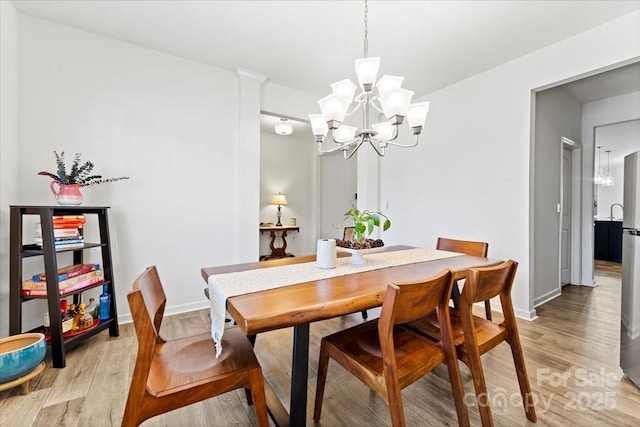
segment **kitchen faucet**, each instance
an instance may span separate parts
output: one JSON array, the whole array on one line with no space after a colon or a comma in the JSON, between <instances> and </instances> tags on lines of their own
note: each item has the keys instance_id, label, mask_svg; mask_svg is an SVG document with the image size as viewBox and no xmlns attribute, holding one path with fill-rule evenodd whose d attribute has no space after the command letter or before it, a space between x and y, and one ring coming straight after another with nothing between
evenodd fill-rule
<instances>
[{"instance_id":1,"label":"kitchen faucet","mask_svg":"<svg viewBox=\"0 0 640 427\"><path fill-rule=\"evenodd\" d=\"M615 203L611 205L610 210L610 220L614 220L613 211L614 206L620 206L623 214L624 210L624 209L622 204L619 203Z\"/></svg>"}]
</instances>

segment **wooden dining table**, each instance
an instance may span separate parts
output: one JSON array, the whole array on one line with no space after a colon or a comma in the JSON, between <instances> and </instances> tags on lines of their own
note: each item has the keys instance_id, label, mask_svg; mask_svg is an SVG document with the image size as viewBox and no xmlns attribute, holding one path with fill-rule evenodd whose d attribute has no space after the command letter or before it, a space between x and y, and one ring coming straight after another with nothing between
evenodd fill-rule
<instances>
[{"instance_id":1,"label":"wooden dining table","mask_svg":"<svg viewBox=\"0 0 640 427\"><path fill-rule=\"evenodd\" d=\"M307 387L309 364L309 337L310 323L359 312L381 306L388 284L423 279L433 276L445 269L453 270L456 279L465 278L468 268L494 265L500 261L474 256L462 255L446 258L396 266L270 289L227 298L226 309L247 336L293 326L292 365L290 407L288 411L266 379L265 384L269 413L278 427L306 425ZM212 275L245 271L315 261L315 255L225 266L201 268L201 274L205 281ZM397 245L386 247L385 251L406 250L414 247Z\"/></svg>"}]
</instances>

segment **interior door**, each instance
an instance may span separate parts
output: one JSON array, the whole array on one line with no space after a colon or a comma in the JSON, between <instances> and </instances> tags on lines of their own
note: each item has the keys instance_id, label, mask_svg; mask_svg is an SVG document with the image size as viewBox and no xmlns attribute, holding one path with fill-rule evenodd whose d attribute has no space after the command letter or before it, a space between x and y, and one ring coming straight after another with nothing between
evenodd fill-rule
<instances>
[{"instance_id":1,"label":"interior door","mask_svg":"<svg viewBox=\"0 0 640 427\"><path fill-rule=\"evenodd\" d=\"M571 181L572 173L572 150L566 147L563 148L562 169L562 184L561 235L560 262L560 279L563 286L570 283L571 279L571 208L572 201L571 192L572 185Z\"/></svg>"}]
</instances>

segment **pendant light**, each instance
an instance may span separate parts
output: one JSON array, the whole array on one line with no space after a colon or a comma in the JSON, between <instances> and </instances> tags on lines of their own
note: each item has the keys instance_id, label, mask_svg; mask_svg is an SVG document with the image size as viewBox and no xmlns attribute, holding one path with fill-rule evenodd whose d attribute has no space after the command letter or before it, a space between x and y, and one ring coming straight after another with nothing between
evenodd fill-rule
<instances>
[{"instance_id":1,"label":"pendant light","mask_svg":"<svg viewBox=\"0 0 640 427\"><path fill-rule=\"evenodd\" d=\"M602 185L604 181L605 177L605 175L601 165L601 150L602 146L597 146L598 152L598 170L594 177L594 184L597 185Z\"/></svg>"},{"instance_id":2,"label":"pendant light","mask_svg":"<svg viewBox=\"0 0 640 427\"><path fill-rule=\"evenodd\" d=\"M291 134L293 130L292 125L288 124L286 118L281 118L281 123L280 123L275 126L275 130L277 134L284 135L289 135Z\"/></svg>"},{"instance_id":3,"label":"pendant light","mask_svg":"<svg viewBox=\"0 0 640 427\"><path fill-rule=\"evenodd\" d=\"M608 187L613 186L615 185L615 181L610 169L610 154L611 150L607 150L607 172L605 176L603 181L602 186Z\"/></svg>"}]
</instances>

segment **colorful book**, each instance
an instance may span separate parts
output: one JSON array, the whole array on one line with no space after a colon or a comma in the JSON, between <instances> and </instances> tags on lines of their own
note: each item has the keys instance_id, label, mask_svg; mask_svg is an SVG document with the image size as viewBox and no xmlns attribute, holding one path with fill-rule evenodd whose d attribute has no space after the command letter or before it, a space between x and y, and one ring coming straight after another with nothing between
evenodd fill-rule
<instances>
[{"instance_id":1,"label":"colorful book","mask_svg":"<svg viewBox=\"0 0 640 427\"><path fill-rule=\"evenodd\" d=\"M67 249L75 249L82 248L84 247L84 243L74 243L70 244L65 244L55 245L55 250L57 251Z\"/></svg>"},{"instance_id":2,"label":"colorful book","mask_svg":"<svg viewBox=\"0 0 640 427\"><path fill-rule=\"evenodd\" d=\"M69 237L59 237L55 238L54 243L55 246L58 246L66 244L81 243L85 242L84 238L80 236L71 236ZM43 237L34 237L34 243L42 247L43 241Z\"/></svg>"},{"instance_id":3,"label":"colorful book","mask_svg":"<svg viewBox=\"0 0 640 427\"><path fill-rule=\"evenodd\" d=\"M98 269L98 270L93 271L83 274L64 280L58 282L59 289L65 289L69 287L74 286L83 281L95 277L104 277L103 270ZM36 289L41 290L47 290L47 281L40 281L26 280L22 282L22 290L34 290Z\"/></svg>"},{"instance_id":4,"label":"colorful book","mask_svg":"<svg viewBox=\"0 0 640 427\"><path fill-rule=\"evenodd\" d=\"M78 229L70 228L54 228L54 237L56 238L75 237L79 237L80 233Z\"/></svg>"},{"instance_id":5,"label":"colorful book","mask_svg":"<svg viewBox=\"0 0 640 427\"><path fill-rule=\"evenodd\" d=\"M101 276L95 276L97 277L90 278L78 283L75 285L59 290L59 294L62 296L67 295L74 292L84 288L104 282L104 278ZM28 297L31 296L47 296L47 289L22 289L22 296Z\"/></svg>"},{"instance_id":6,"label":"colorful book","mask_svg":"<svg viewBox=\"0 0 640 427\"><path fill-rule=\"evenodd\" d=\"M60 224L55 223L53 224L54 228L54 230L57 229L79 229L84 227L84 223L77 223L73 222L75 223L58 223Z\"/></svg>"},{"instance_id":7,"label":"colorful book","mask_svg":"<svg viewBox=\"0 0 640 427\"><path fill-rule=\"evenodd\" d=\"M53 215L52 219L54 223L73 223L71 222L85 223L86 221L84 215Z\"/></svg>"},{"instance_id":8,"label":"colorful book","mask_svg":"<svg viewBox=\"0 0 640 427\"><path fill-rule=\"evenodd\" d=\"M90 271L99 270L101 266L98 264L76 264L69 266L58 269L58 281L61 281L90 272ZM45 272L31 276L34 282L42 281L46 281L46 277Z\"/></svg>"},{"instance_id":9,"label":"colorful book","mask_svg":"<svg viewBox=\"0 0 640 427\"><path fill-rule=\"evenodd\" d=\"M85 242L83 238L74 238L76 239L71 239L55 240L54 243L55 246L59 246L69 244L80 243L84 244L84 242Z\"/></svg>"}]
</instances>

